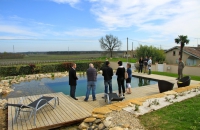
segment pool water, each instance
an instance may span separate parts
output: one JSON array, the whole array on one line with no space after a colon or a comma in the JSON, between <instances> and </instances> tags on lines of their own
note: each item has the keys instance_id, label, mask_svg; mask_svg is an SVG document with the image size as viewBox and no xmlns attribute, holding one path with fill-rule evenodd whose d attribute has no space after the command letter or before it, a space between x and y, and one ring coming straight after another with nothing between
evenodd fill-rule
<instances>
[{"instance_id":1,"label":"pool water","mask_svg":"<svg viewBox=\"0 0 200 130\"><path fill-rule=\"evenodd\" d=\"M16 97L28 95L34 95L50 93L55 92L62 92L67 95L69 95L70 88L69 83L69 78L67 77L63 77L59 78L52 79L48 78L44 78L40 80L34 80L23 82L22 82L19 84L15 84L11 87L15 89L15 91L10 93L7 97ZM80 75L82 76L78 76L76 91L76 96L85 96L87 88L87 84L86 75ZM134 77L132 77L131 84L132 88L155 84L157 83L157 81L144 78ZM103 76L99 74L97 77L96 93L104 93L104 81ZM113 76L112 81L112 85L113 91L119 90L118 89L117 80L117 76Z\"/></svg>"}]
</instances>

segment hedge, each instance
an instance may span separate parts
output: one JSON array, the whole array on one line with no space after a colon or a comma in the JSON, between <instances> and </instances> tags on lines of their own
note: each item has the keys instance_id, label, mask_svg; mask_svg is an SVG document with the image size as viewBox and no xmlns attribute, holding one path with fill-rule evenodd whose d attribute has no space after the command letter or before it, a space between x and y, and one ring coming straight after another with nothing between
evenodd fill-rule
<instances>
[{"instance_id":1,"label":"hedge","mask_svg":"<svg viewBox=\"0 0 200 130\"><path fill-rule=\"evenodd\" d=\"M26 75L30 74L47 73L58 72L62 72L69 71L70 68L72 64L71 62L64 62L66 63L62 63L44 64L33 64L27 65L5 66L1 66L0 69L0 76L5 76L3 77L9 76ZM76 63L77 67L76 70L79 71L86 71L88 69L89 65L88 61L87 63ZM101 61L93 61L94 66L98 71L103 66L103 62Z\"/></svg>"}]
</instances>

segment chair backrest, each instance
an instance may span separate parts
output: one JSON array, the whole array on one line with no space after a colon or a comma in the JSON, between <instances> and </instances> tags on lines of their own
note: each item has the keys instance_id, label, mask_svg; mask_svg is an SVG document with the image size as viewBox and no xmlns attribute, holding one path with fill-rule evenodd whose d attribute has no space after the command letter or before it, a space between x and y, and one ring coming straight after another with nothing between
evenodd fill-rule
<instances>
[{"instance_id":1,"label":"chair backrest","mask_svg":"<svg viewBox=\"0 0 200 130\"><path fill-rule=\"evenodd\" d=\"M190 81L190 76L184 76L184 77L179 80L179 81L184 82L188 81L189 79Z\"/></svg>"},{"instance_id":2,"label":"chair backrest","mask_svg":"<svg viewBox=\"0 0 200 130\"><path fill-rule=\"evenodd\" d=\"M167 91L172 90L174 86L174 83L163 80L158 80L158 86L160 93Z\"/></svg>"}]
</instances>

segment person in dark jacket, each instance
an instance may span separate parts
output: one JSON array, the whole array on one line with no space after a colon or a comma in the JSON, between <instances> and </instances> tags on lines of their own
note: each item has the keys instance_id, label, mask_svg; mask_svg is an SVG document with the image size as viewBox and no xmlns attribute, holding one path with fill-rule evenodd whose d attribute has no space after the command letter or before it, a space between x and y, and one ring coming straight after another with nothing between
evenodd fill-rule
<instances>
[{"instance_id":1,"label":"person in dark jacket","mask_svg":"<svg viewBox=\"0 0 200 130\"><path fill-rule=\"evenodd\" d=\"M147 69L148 61L147 55L143 61L144 61L143 65L144 63L144 73L147 73Z\"/></svg>"},{"instance_id":2,"label":"person in dark jacket","mask_svg":"<svg viewBox=\"0 0 200 130\"><path fill-rule=\"evenodd\" d=\"M140 73L142 73L143 65L143 58L141 57L139 61L139 69L138 73L142 72Z\"/></svg>"},{"instance_id":3,"label":"person in dark jacket","mask_svg":"<svg viewBox=\"0 0 200 130\"><path fill-rule=\"evenodd\" d=\"M96 99L95 93L96 89L96 83L97 77L97 73L96 69L95 69L93 64L91 63L90 62L89 67L87 70L87 89L86 96L84 100L85 101L87 102L89 98L91 88L92 90L92 96L94 102Z\"/></svg>"},{"instance_id":4,"label":"person in dark jacket","mask_svg":"<svg viewBox=\"0 0 200 130\"><path fill-rule=\"evenodd\" d=\"M69 73L69 78L70 92L70 96L76 100L78 100L75 96L76 87L78 78L77 79L76 73L76 69L75 71L76 67L76 65L74 62L72 65L72 68L70 68Z\"/></svg>"},{"instance_id":5,"label":"person in dark jacket","mask_svg":"<svg viewBox=\"0 0 200 130\"><path fill-rule=\"evenodd\" d=\"M104 92L107 93L108 93L108 85L109 87L109 93L112 93L112 82L113 70L110 66L110 62L108 61L106 61L105 64L105 66L102 70L102 76L104 76L104 82L105 88Z\"/></svg>"},{"instance_id":6,"label":"person in dark jacket","mask_svg":"<svg viewBox=\"0 0 200 130\"><path fill-rule=\"evenodd\" d=\"M121 88L123 92L123 96L124 96L125 96L125 87L124 83L125 77L125 69L122 65L122 61L119 61L118 64L118 68L116 72L117 77L118 89L119 93L119 97L121 97L122 96L121 93Z\"/></svg>"}]
</instances>

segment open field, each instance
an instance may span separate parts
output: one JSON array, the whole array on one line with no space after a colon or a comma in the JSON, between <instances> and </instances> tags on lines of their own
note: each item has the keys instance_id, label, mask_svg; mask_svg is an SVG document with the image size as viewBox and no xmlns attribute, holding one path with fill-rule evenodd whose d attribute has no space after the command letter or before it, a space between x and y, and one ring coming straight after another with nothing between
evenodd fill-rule
<instances>
[{"instance_id":1,"label":"open field","mask_svg":"<svg viewBox=\"0 0 200 130\"><path fill-rule=\"evenodd\" d=\"M106 57L101 55L100 53L98 54L67 54L59 55L41 54L31 54L25 55L23 59L0 59L0 65L11 65L22 64L26 64L35 63L33 64L42 63L46 63L63 62L71 61L80 62L85 62L97 60L100 61L105 61L106 59ZM126 62L127 60L127 58L122 58L118 57L120 58L108 58L109 61L116 61L116 62L120 60L124 62ZM136 62L136 59L130 58L128 58L128 61L133 63L134 62Z\"/></svg>"}]
</instances>

